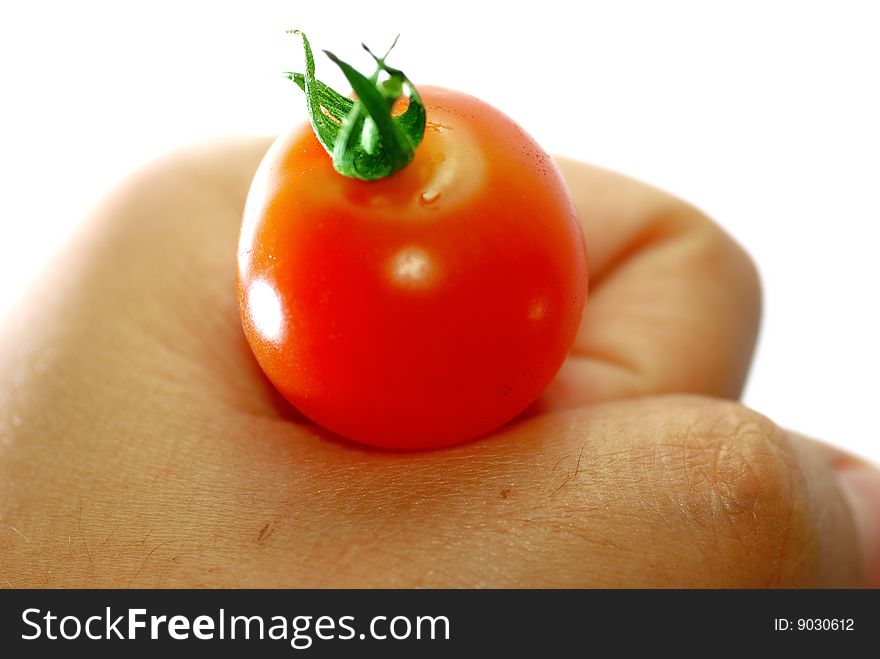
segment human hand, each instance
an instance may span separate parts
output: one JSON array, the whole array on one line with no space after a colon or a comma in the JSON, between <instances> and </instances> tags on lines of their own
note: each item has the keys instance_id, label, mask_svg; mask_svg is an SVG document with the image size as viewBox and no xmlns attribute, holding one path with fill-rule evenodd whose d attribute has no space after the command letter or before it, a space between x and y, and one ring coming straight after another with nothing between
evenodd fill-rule
<instances>
[{"instance_id":1,"label":"human hand","mask_svg":"<svg viewBox=\"0 0 880 659\"><path fill-rule=\"evenodd\" d=\"M268 142L244 141L186 151L151 166L114 193L2 328L0 355L0 574L8 586L527 586L862 586L880 582L876 553L880 476L854 458L788 433L735 402L746 376L759 322L759 285L751 261L721 230L691 207L652 188L586 165L560 161L579 209L590 249L591 291L577 343L554 383L524 416L480 441L438 451L409 453L373 449L341 440L308 422L280 398L257 367L240 330L234 283L235 247L246 189ZM873 508L854 496L873 489Z\"/></svg>"}]
</instances>

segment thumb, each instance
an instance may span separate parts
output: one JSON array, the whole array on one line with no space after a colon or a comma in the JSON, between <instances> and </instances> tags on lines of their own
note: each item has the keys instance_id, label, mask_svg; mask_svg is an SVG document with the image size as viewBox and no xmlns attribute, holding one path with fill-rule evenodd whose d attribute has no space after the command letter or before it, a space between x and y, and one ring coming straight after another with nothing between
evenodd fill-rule
<instances>
[{"instance_id":1,"label":"thumb","mask_svg":"<svg viewBox=\"0 0 880 659\"><path fill-rule=\"evenodd\" d=\"M800 463L807 480L811 482L818 504L817 527L817 539L820 544L826 544L824 555L854 555L857 560L857 572L862 575L861 585L871 588L880 588L880 469L860 459L805 437L791 433L791 442L801 457ZM853 534L839 533L840 519L852 519L854 530ZM836 543L851 546L833 548Z\"/></svg>"},{"instance_id":2,"label":"thumb","mask_svg":"<svg viewBox=\"0 0 880 659\"><path fill-rule=\"evenodd\" d=\"M880 552L877 529L880 518L880 472L848 454L781 429L766 417L739 405L718 399L687 396L662 396L598 405L531 419L510 429L530 439L529 456L537 452L536 440L552 469L533 465L527 469L529 486L517 502L532 513L520 513L519 518L534 518L538 510L545 524L529 526L531 533L545 533L541 538L519 537L524 546L554 548L543 561L545 574L559 577L541 585L582 585L606 587L878 587ZM559 529L567 529L562 547ZM471 473L476 460L466 460Z\"/></svg>"}]
</instances>

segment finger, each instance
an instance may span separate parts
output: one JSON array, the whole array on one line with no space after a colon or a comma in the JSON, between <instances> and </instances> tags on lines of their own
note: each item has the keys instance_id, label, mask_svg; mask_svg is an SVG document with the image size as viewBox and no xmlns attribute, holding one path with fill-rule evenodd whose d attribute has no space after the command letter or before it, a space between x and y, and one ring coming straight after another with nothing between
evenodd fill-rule
<instances>
[{"instance_id":1,"label":"finger","mask_svg":"<svg viewBox=\"0 0 880 659\"><path fill-rule=\"evenodd\" d=\"M716 225L692 207L654 188L600 169L565 159L559 161L575 200L587 239L591 268L591 289L572 357L542 400L542 409L557 409L643 394L683 392L738 398L746 377L757 334L760 312L760 290L754 265L741 248Z\"/></svg>"},{"instance_id":2,"label":"finger","mask_svg":"<svg viewBox=\"0 0 880 659\"><path fill-rule=\"evenodd\" d=\"M508 435L412 463L369 463L366 482L352 474L356 466L343 459L337 491L351 491L360 506L396 511L373 530L394 539L388 552L408 558L390 571L400 583L424 582L427 567L435 585L641 587L842 587L876 585L877 550L863 540L874 532L863 522L880 514L877 472L836 451L783 432L765 418L738 405L699 398L663 397L594 407L535 419L510 429ZM856 517L851 499L843 485L852 472L861 487ZM386 468L390 486L380 486ZM381 575L381 558L371 573Z\"/></svg>"},{"instance_id":3,"label":"finger","mask_svg":"<svg viewBox=\"0 0 880 659\"><path fill-rule=\"evenodd\" d=\"M790 433L792 444L804 455L802 462L807 478L820 484L815 489L829 491L839 489L853 516L859 553L861 557L861 572L865 579L858 584L872 588L880 588L880 469L862 459L801 435ZM834 476L829 483L829 474Z\"/></svg>"},{"instance_id":4,"label":"finger","mask_svg":"<svg viewBox=\"0 0 880 659\"><path fill-rule=\"evenodd\" d=\"M731 403L692 397L662 397L593 407L532 419L488 440L442 452L418 455L354 451L346 444L316 443L309 459L296 460L320 468L333 502L327 511L316 505L314 522L334 509L346 512L335 521L336 530L323 526L310 548L301 530L277 528L278 553L306 547L306 561L317 560L323 546L346 546L344 551L334 552L322 580L333 585L383 585L581 587L846 587L871 585L862 538L865 530L841 484L858 462L835 451L785 433L762 416ZM876 472L855 472L874 479L875 499L866 498L865 516L877 515ZM262 574L268 584L286 579L282 569Z\"/></svg>"},{"instance_id":5,"label":"finger","mask_svg":"<svg viewBox=\"0 0 880 659\"><path fill-rule=\"evenodd\" d=\"M14 585L169 586L698 587L844 587L876 585L877 474L843 455L784 433L762 417L734 404L692 397L661 397L593 406L529 419L492 438L447 450L414 454L371 450L332 440L317 429L246 415L187 418L186 410L145 423L123 414L110 426L54 438L23 423L15 432L30 433L28 441L13 442L4 453L3 473L29 475L11 488L11 477L2 481L4 524L0 529L0 572Z\"/></svg>"}]
</instances>

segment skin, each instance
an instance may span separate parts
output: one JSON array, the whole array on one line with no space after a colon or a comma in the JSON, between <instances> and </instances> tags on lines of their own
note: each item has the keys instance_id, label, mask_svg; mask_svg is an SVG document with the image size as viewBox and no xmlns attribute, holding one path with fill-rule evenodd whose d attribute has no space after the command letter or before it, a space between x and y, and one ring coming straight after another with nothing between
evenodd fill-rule
<instances>
[{"instance_id":1,"label":"skin","mask_svg":"<svg viewBox=\"0 0 880 659\"><path fill-rule=\"evenodd\" d=\"M590 241L591 295L574 350L557 378L528 413L486 439L442 450L414 453L374 449L346 442L307 422L275 392L255 362L241 330L235 292L234 254L246 191L268 140L247 140L187 150L142 170L111 196L0 329L0 584L11 586L682 586L863 586L876 578L859 542L867 508L854 515L838 475L866 473L855 459L781 430L764 417L733 402L744 385L761 311L758 280L751 261L735 243L696 209L653 188L587 165L560 160Z\"/></svg>"}]
</instances>

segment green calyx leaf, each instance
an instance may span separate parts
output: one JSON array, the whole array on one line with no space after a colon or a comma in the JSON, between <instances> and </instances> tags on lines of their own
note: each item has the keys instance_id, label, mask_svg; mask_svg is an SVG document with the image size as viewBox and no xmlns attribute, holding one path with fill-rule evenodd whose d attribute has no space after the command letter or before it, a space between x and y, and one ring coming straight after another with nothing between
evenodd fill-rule
<instances>
[{"instance_id":1,"label":"green calyx leaf","mask_svg":"<svg viewBox=\"0 0 880 659\"><path fill-rule=\"evenodd\" d=\"M284 73L305 92L311 124L320 142L331 156L335 170L346 176L363 180L375 180L387 177L405 167L413 160L415 150L421 142L425 130L426 116L424 106L415 87L401 71L385 65L388 53L383 57L377 57L364 46L376 62L376 71L368 78L328 51L323 51L342 71L357 96L356 100L343 96L315 78L314 56L305 34L297 30L288 31L301 36L305 53L306 73ZM405 94L408 98L408 108L397 116L392 116L392 107Z\"/></svg>"}]
</instances>

